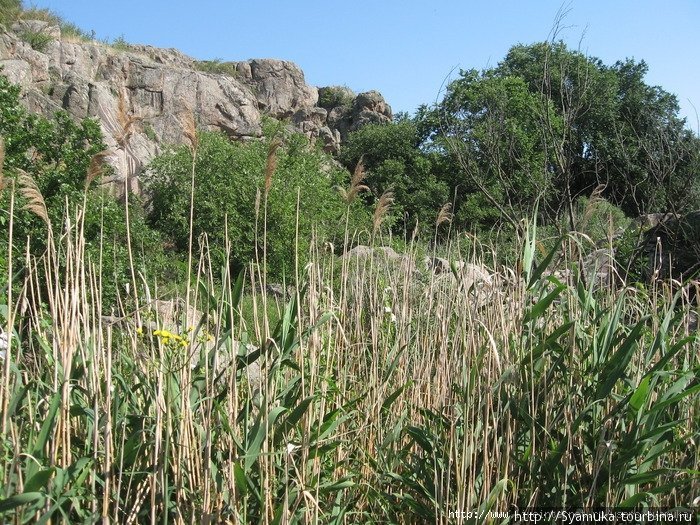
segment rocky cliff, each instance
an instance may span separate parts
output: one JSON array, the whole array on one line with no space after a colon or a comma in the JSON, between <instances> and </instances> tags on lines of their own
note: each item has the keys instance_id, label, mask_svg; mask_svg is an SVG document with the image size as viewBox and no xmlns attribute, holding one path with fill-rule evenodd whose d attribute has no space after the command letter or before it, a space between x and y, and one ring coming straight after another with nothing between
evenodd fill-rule
<instances>
[{"instance_id":1,"label":"rocky cliff","mask_svg":"<svg viewBox=\"0 0 700 525\"><path fill-rule=\"evenodd\" d=\"M100 120L111 154L109 161L115 168L115 177L109 182L116 183L128 178L133 191L139 191L138 176L142 168L166 145L184 142L183 120L192 114L199 129L223 131L233 139L250 139L262 136L261 122L264 115L284 120L314 141L321 141L327 151L337 152L347 133L369 122L386 122L392 119L391 109L378 92L355 94L341 88L318 88L308 85L300 68L289 61L267 59L225 63L196 61L176 50L137 45L113 47L99 42L63 39L58 28L39 21L23 21L11 31L0 34L0 65L10 81L22 87L24 104L31 110L48 116L61 108L76 118L95 117ZM28 31L44 33L51 38L40 50L34 49L18 35ZM118 142L125 116L136 122L127 154ZM322 94L339 96L324 96L319 103L319 90Z\"/></svg>"}]
</instances>

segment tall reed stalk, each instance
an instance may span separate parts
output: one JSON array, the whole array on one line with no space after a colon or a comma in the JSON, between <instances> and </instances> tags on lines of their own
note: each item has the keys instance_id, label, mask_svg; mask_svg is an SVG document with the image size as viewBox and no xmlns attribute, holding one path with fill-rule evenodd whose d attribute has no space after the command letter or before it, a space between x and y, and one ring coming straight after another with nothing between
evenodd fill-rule
<instances>
[{"instance_id":1,"label":"tall reed stalk","mask_svg":"<svg viewBox=\"0 0 700 525\"><path fill-rule=\"evenodd\" d=\"M39 257L26 255L26 282L19 297L7 293L5 327L18 335L3 364L2 518L8 523L39 521L139 523L448 523L501 522L502 518L467 519L460 511L500 512L516 506L690 505L699 492L700 387L697 335L687 327L694 295L660 285L655 289L586 285L572 272L559 278L550 266L578 267L566 257L586 248L579 236L565 236L547 253L540 253L534 224L523 239L520 269L486 268L481 249L462 254L459 243L448 240L439 250L453 264L442 274L423 267L420 242L413 239L399 257L377 245L360 255L327 253L323 239L312 239L309 263L290 276L293 293L279 303L279 323L272 320L265 291L264 256L239 275L211 267L205 235L196 254L191 244L192 274L184 312L169 321L157 308L158 300L145 300L138 320L127 300L117 318L101 316L101 262L85 260L82 209L67 210L60 236L47 226L48 250ZM159 284L144 276L139 285L142 298L159 297ZM28 310L21 322L11 315L21 304ZM346 244L354 242L354 232L346 232Z\"/></svg>"}]
</instances>

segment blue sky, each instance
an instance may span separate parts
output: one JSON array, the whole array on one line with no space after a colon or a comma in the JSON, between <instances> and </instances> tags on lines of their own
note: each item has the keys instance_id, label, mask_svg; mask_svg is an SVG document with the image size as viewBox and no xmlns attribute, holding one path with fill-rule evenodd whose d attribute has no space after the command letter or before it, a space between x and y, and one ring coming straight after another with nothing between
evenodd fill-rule
<instances>
[{"instance_id":1,"label":"blue sky","mask_svg":"<svg viewBox=\"0 0 700 525\"><path fill-rule=\"evenodd\" d=\"M346 0L341 2L314 0L218 0L185 1L181 0L34 0L31 5L50 8L87 31L94 30L99 38L124 37L128 42L174 47L198 59L242 60L252 58L278 58L295 61L305 72L307 81L314 85L346 85L356 91L379 90L396 111L412 112L422 103L434 103L445 79L460 68L483 68L496 64L513 44L546 40L562 0L515 1L419 0ZM696 111L700 113L700 50L697 42L700 19L700 0L571 0L561 36L571 45L610 64L627 57L647 60L650 70L646 81L676 94L691 128L698 130Z\"/></svg>"}]
</instances>

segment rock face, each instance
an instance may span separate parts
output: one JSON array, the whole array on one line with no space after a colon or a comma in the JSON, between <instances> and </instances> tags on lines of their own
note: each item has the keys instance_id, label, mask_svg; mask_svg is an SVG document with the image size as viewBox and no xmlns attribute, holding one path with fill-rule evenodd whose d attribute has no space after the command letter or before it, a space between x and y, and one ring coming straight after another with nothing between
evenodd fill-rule
<instances>
[{"instance_id":1,"label":"rock face","mask_svg":"<svg viewBox=\"0 0 700 525\"><path fill-rule=\"evenodd\" d=\"M113 153L109 161L115 168L114 187L122 189L124 180L129 180L132 190L139 191L138 177L143 167L167 144L185 143L183 122L193 115L199 129L223 131L234 140L261 137L263 115L289 120L290 125L313 140L321 141L327 151L336 152L347 133L369 122L386 122L391 120L391 109L378 92L370 92L353 96L351 102L328 108L318 107L319 89L306 84L301 68L290 62L269 59L230 63L231 69L220 73L203 71L200 63L176 50L135 45L117 49L101 43L61 39L60 29L42 22L28 20L8 32L0 33L0 65L8 79L22 87L23 103L32 111L49 116L61 108L75 118L96 117L101 122L107 143ZM130 116L138 117L126 152L118 143L120 133L120 106ZM40 52L21 39L25 31L41 31L51 38Z\"/></svg>"}]
</instances>

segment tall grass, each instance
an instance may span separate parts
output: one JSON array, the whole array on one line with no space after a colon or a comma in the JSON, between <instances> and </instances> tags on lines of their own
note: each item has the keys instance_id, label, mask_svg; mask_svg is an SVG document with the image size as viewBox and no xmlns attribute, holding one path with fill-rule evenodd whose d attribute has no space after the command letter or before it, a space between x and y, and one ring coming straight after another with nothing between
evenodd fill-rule
<instances>
[{"instance_id":1,"label":"tall grass","mask_svg":"<svg viewBox=\"0 0 700 525\"><path fill-rule=\"evenodd\" d=\"M133 277L140 303L138 314L124 307L113 316L101 312L101 262L85 260L81 210L68 210L61 232L47 231L49 249L40 257L28 256L21 296L1 295L0 320L13 334L4 362L0 511L5 522L233 523L468 523L461 511L508 510L511 506L688 505L700 494L698 342L687 321L692 297L662 283L651 289L584 286L580 279L557 280L550 268L561 255L578 252L578 238L563 237L551 252L538 257L536 228L523 239L519 269L489 268L490 280L474 279L475 272L486 269L478 254L460 254L457 242L443 247L452 261L468 259L469 265L451 264L451 273L433 274L416 262L420 247L413 243L399 259L380 249L365 257L335 256L324 252L322 240L312 243L311 262L292 276L294 292L287 302L264 298L262 309L255 305L265 281L263 260L238 276L209 264L206 239L194 253L186 304L202 313L194 317L186 307L178 324L158 317L159 286L146 276ZM379 246L383 240L377 227L371 236Z\"/></svg>"}]
</instances>

